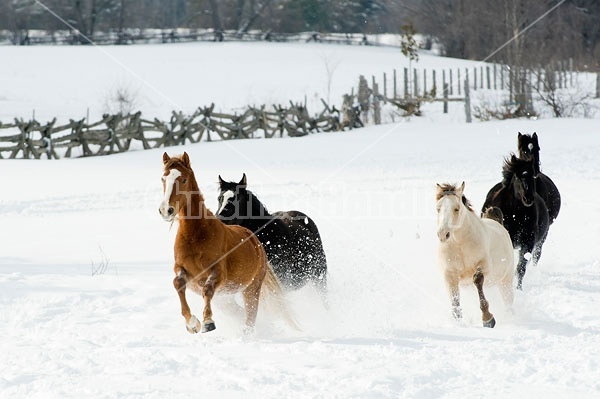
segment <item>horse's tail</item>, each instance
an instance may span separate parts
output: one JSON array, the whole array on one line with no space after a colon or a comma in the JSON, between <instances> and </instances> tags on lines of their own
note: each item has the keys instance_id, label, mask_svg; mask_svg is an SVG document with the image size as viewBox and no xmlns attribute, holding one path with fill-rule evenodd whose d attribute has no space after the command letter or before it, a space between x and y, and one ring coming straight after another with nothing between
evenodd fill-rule
<instances>
[{"instance_id":1,"label":"horse's tail","mask_svg":"<svg viewBox=\"0 0 600 399\"><path fill-rule=\"evenodd\" d=\"M283 290L278 279L274 273L270 263L267 263L267 271L261 289L261 297L267 299L267 303L273 307L275 311L277 311L291 327L299 331L300 328L288 306Z\"/></svg>"}]
</instances>

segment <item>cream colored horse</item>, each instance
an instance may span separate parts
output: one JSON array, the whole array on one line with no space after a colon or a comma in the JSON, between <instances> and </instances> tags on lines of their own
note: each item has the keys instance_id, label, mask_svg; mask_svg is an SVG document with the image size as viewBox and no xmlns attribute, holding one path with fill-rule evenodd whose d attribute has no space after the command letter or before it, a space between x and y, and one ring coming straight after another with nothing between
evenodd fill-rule
<instances>
[{"instance_id":1,"label":"cream colored horse","mask_svg":"<svg viewBox=\"0 0 600 399\"><path fill-rule=\"evenodd\" d=\"M493 328L496 324L493 314L489 312L489 305L483 293L483 285L495 284L499 285L504 301L508 307L512 306L513 298L514 257L512 243L508 232L500 223L490 218L479 218L474 212L469 202L463 194L465 182L459 187L449 184L437 185L437 201L438 223L437 235L440 241L438 252L440 263L443 267L444 275L452 302L452 311L455 318L460 319L462 315L460 304L459 283L474 283L478 291L484 327Z\"/></svg>"}]
</instances>

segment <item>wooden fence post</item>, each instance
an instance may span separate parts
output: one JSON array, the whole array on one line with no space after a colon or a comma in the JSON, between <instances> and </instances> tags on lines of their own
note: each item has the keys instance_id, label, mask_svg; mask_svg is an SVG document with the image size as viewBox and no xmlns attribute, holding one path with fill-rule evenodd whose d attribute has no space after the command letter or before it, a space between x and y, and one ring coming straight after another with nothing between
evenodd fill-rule
<instances>
[{"instance_id":1,"label":"wooden fence post","mask_svg":"<svg viewBox=\"0 0 600 399\"><path fill-rule=\"evenodd\" d=\"M433 97L435 98L437 95L437 91L436 74L436 69L432 70L432 87Z\"/></svg>"},{"instance_id":2,"label":"wooden fence post","mask_svg":"<svg viewBox=\"0 0 600 399\"><path fill-rule=\"evenodd\" d=\"M446 71L444 70L442 70L442 84L443 92L445 93L447 91L446 84Z\"/></svg>"},{"instance_id":3,"label":"wooden fence post","mask_svg":"<svg viewBox=\"0 0 600 399\"><path fill-rule=\"evenodd\" d=\"M387 97L387 75L384 71L383 78L383 94L384 102Z\"/></svg>"},{"instance_id":4,"label":"wooden fence post","mask_svg":"<svg viewBox=\"0 0 600 399\"><path fill-rule=\"evenodd\" d=\"M448 88L449 90L448 84L444 84L443 97L443 113L446 114L448 113Z\"/></svg>"},{"instance_id":5,"label":"wooden fence post","mask_svg":"<svg viewBox=\"0 0 600 399\"><path fill-rule=\"evenodd\" d=\"M460 68L457 68L457 92L460 97L461 94L461 81Z\"/></svg>"},{"instance_id":6,"label":"wooden fence post","mask_svg":"<svg viewBox=\"0 0 600 399\"><path fill-rule=\"evenodd\" d=\"M378 85L375 80L375 79L374 75L372 78L373 102L373 114L374 112L373 119L374 123L377 125L381 124L381 112L380 105L379 92Z\"/></svg>"},{"instance_id":7,"label":"wooden fence post","mask_svg":"<svg viewBox=\"0 0 600 399\"><path fill-rule=\"evenodd\" d=\"M484 87L484 79L483 66L480 66L480 88L483 89Z\"/></svg>"},{"instance_id":8,"label":"wooden fence post","mask_svg":"<svg viewBox=\"0 0 600 399\"><path fill-rule=\"evenodd\" d=\"M368 123L369 103L369 98L370 94L369 91L368 82L364 76L360 74L359 78L359 82L357 98L359 104L363 113L364 111L364 119L365 123Z\"/></svg>"},{"instance_id":9,"label":"wooden fence post","mask_svg":"<svg viewBox=\"0 0 600 399\"><path fill-rule=\"evenodd\" d=\"M470 92L469 88L468 73L465 77L464 89L465 95L465 108L466 120L467 124L472 122L471 109Z\"/></svg>"},{"instance_id":10,"label":"wooden fence post","mask_svg":"<svg viewBox=\"0 0 600 399\"><path fill-rule=\"evenodd\" d=\"M491 88L491 82L490 71L490 67L488 66L486 66L486 73L487 85L487 89L490 90Z\"/></svg>"},{"instance_id":11,"label":"wooden fence post","mask_svg":"<svg viewBox=\"0 0 600 399\"><path fill-rule=\"evenodd\" d=\"M453 71L451 68L449 71L449 94L452 95L453 95L453 88L454 84L453 79Z\"/></svg>"},{"instance_id":12,"label":"wooden fence post","mask_svg":"<svg viewBox=\"0 0 600 399\"><path fill-rule=\"evenodd\" d=\"M475 66L473 69L473 77L474 85L473 89L476 90L477 90L477 70Z\"/></svg>"},{"instance_id":13,"label":"wooden fence post","mask_svg":"<svg viewBox=\"0 0 600 399\"><path fill-rule=\"evenodd\" d=\"M427 94L427 75L425 67L423 70L423 96L426 96Z\"/></svg>"},{"instance_id":14,"label":"wooden fence post","mask_svg":"<svg viewBox=\"0 0 600 399\"><path fill-rule=\"evenodd\" d=\"M414 97L418 97L419 96L418 85L418 75L417 70L415 67L413 70L413 84L414 88L413 95Z\"/></svg>"},{"instance_id":15,"label":"wooden fence post","mask_svg":"<svg viewBox=\"0 0 600 399\"><path fill-rule=\"evenodd\" d=\"M393 71L393 98L396 99L397 97L397 72L395 68Z\"/></svg>"},{"instance_id":16,"label":"wooden fence post","mask_svg":"<svg viewBox=\"0 0 600 399\"><path fill-rule=\"evenodd\" d=\"M408 93L409 89L408 84L408 69L406 68L404 68L404 97L405 99L408 98Z\"/></svg>"},{"instance_id":17,"label":"wooden fence post","mask_svg":"<svg viewBox=\"0 0 600 399\"><path fill-rule=\"evenodd\" d=\"M596 73L596 98L600 98L600 72L598 73Z\"/></svg>"}]
</instances>

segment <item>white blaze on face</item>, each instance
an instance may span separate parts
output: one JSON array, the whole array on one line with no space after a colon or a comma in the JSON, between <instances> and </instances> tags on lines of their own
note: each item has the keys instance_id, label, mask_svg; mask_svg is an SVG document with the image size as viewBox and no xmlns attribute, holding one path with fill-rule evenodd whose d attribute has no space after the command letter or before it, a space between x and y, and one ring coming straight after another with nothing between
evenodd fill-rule
<instances>
[{"instance_id":1,"label":"white blaze on face","mask_svg":"<svg viewBox=\"0 0 600 399\"><path fill-rule=\"evenodd\" d=\"M181 176L181 172L176 169L172 169L167 176L163 176L164 186L164 197L161 203L159 208L161 215L165 218L169 217L168 211L169 205L169 201L173 191L176 179Z\"/></svg>"},{"instance_id":2,"label":"white blaze on face","mask_svg":"<svg viewBox=\"0 0 600 399\"><path fill-rule=\"evenodd\" d=\"M229 200L235 196L235 193L231 190L226 190L222 195L222 199L221 203L217 212L217 214L220 214L225 207L229 201Z\"/></svg>"},{"instance_id":3,"label":"white blaze on face","mask_svg":"<svg viewBox=\"0 0 600 399\"><path fill-rule=\"evenodd\" d=\"M528 144L528 148L531 152L533 149L533 144L531 143Z\"/></svg>"}]
</instances>

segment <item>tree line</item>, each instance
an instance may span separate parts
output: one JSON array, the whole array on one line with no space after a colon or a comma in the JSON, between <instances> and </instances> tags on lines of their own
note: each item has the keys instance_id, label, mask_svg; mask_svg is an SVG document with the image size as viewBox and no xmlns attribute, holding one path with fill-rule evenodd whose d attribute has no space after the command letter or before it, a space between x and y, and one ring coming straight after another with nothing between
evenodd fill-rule
<instances>
[{"instance_id":1,"label":"tree line","mask_svg":"<svg viewBox=\"0 0 600 399\"><path fill-rule=\"evenodd\" d=\"M427 38L426 45L438 42L446 56L480 60L491 56L491 61L504 61L513 65L533 66L571 58L579 69L600 69L600 1L594 0L316 0L39 0L0 0L0 29L15 32L26 32L33 29L52 31L66 29L66 25L47 10L51 10L84 35L92 37L97 32L110 30L119 32L129 29L211 28L217 30L233 30L242 34L254 29L265 31L292 33L306 31L353 33L401 33L401 28L409 25ZM524 34L514 37L534 23ZM492 53L509 42L500 52Z\"/></svg>"}]
</instances>

